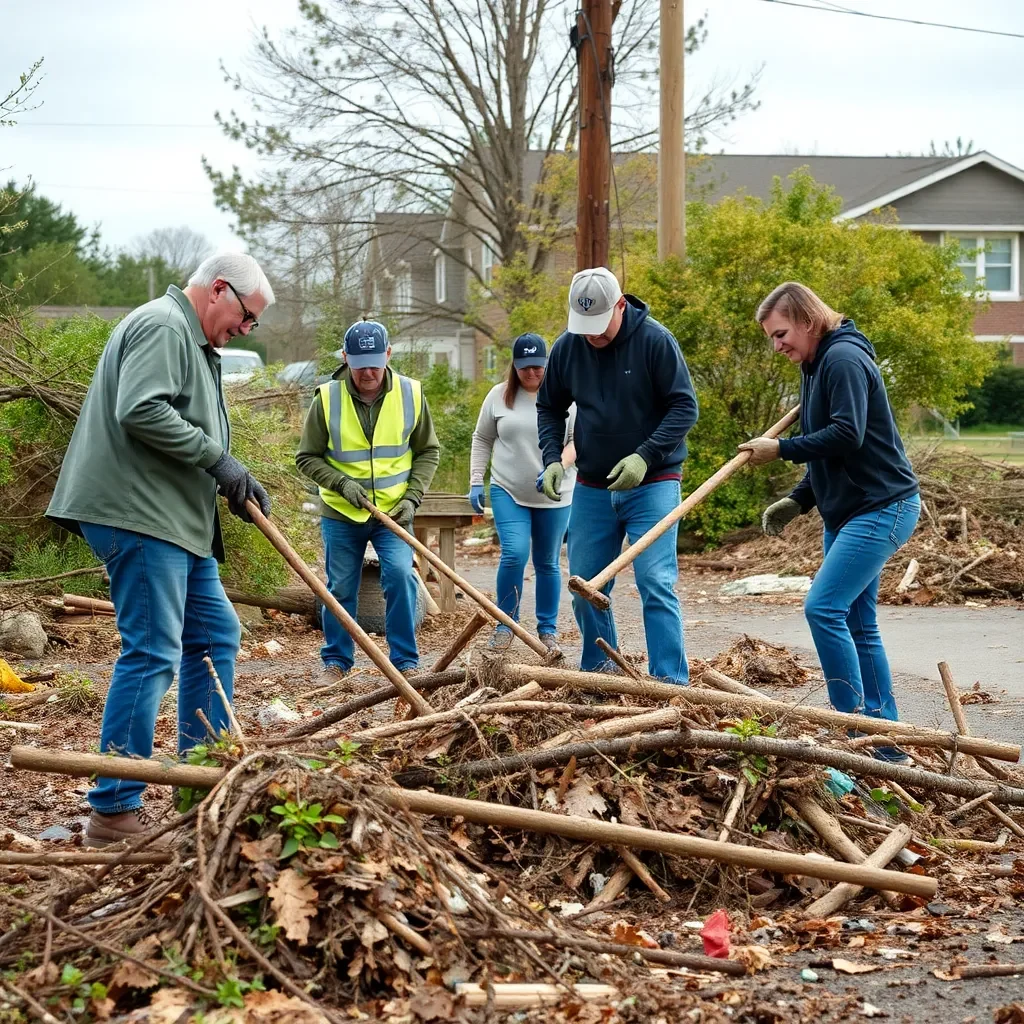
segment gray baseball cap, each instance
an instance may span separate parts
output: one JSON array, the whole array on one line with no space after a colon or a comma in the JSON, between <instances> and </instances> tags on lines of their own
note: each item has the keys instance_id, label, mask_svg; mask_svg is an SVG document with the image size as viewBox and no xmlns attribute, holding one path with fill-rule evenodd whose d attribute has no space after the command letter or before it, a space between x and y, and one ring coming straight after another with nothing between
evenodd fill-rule
<instances>
[{"instance_id":1,"label":"gray baseball cap","mask_svg":"<svg viewBox=\"0 0 1024 1024\"><path fill-rule=\"evenodd\" d=\"M618 281L611 271L603 267L579 271L572 279L569 294L568 331L575 334L596 336L603 333L611 320L614 308L622 294Z\"/></svg>"}]
</instances>

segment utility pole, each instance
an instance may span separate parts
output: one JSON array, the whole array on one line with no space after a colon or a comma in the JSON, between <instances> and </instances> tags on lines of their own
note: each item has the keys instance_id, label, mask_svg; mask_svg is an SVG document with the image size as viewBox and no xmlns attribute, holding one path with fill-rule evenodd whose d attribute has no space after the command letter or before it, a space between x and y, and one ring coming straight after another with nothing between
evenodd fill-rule
<instances>
[{"instance_id":1,"label":"utility pole","mask_svg":"<svg viewBox=\"0 0 1024 1024\"><path fill-rule=\"evenodd\" d=\"M146 268L148 295L149 302L155 298L155 274L154 267L151 265Z\"/></svg>"},{"instance_id":2,"label":"utility pole","mask_svg":"<svg viewBox=\"0 0 1024 1024\"><path fill-rule=\"evenodd\" d=\"M684 65L685 45L684 0L661 0L660 17L660 132L658 166L658 256L660 261L674 255L682 262L685 258L685 188L686 176L684 130Z\"/></svg>"},{"instance_id":3,"label":"utility pole","mask_svg":"<svg viewBox=\"0 0 1024 1024\"><path fill-rule=\"evenodd\" d=\"M610 120L612 104L613 58L611 39L613 12L613 0L582 0L572 38L576 49L579 74L579 132L577 230L576 237L577 271L607 265L609 261L609 191L611 171Z\"/></svg>"}]
</instances>

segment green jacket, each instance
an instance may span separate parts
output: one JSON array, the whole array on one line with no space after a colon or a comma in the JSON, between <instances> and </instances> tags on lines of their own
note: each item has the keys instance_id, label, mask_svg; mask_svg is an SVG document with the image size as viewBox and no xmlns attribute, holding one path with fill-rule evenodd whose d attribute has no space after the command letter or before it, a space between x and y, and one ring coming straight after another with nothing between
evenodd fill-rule
<instances>
[{"instance_id":1,"label":"green jacket","mask_svg":"<svg viewBox=\"0 0 1024 1024\"><path fill-rule=\"evenodd\" d=\"M339 493L344 476L326 461L325 455L329 447L329 432L319 392L317 392L307 413L296 459L297 468L319 486ZM440 449L425 394L420 417L410 436L410 446L414 456L405 496L419 505L432 480L440 462ZM393 372L389 367L386 371L384 386L373 404L369 405L359 399L347 366L343 366L332 376L343 381L349 392L356 399L354 405L365 435L371 440L385 395L393 387ZM347 517L320 500L319 509L321 516L351 522Z\"/></svg>"},{"instance_id":2,"label":"green jacket","mask_svg":"<svg viewBox=\"0 0 1024 1024\"><path fill-rule=\"evenodd\" d=\"M80 534L79 522L111 526L166 540L198 556L224 558L217 508L217 483L206 471L229 448L230 430L221 384L220 354L207 342L194 307L181 290L172 285L164 296L137 308L116 326L101 355L67 451L47 516L67 529Z\"/></svg>"}]
</instances>

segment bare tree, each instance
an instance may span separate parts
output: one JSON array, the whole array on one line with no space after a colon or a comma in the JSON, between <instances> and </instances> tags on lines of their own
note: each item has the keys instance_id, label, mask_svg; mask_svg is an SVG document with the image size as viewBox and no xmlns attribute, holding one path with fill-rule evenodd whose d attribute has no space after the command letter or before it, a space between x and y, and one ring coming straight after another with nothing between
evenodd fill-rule
<instances>
[{"instance_id":1,"label":"bare tree","mask_svg":"<svg viewBox=\"0 0 1024 1024\"><path fill-rule=\"evenodd\" d=\"M264 31L257 41L253 73L226 77L253 101L258 119L250 123L233 114L218 117L228 134L267 158L271 168L254 182L208 168L219 204L237 214L242 230L256 229L270 221L308 223L315 198L324 191L345 196L346 226L355 241L366 242L376 209L444 214L460 228L455 244L443 238L438 248L484 285L480 266L465 263L463 237L491 246L498 262L507 264L524 252L539 270L546 255L530 228L551 216L550 191L533 187L545 174L545 156L572 148L576 138L576 55L569 40L576 6L561 0L300 0L301 25L279 40ZM648 148L655 139L658 0L634 0L616 5L616 64L615 145L629 148ZM695 100L689 128L696 136L754 106L752 81L737 91L713 87ZM696 51L704 35L703 21L690 30L689 51Z\"/></svg>"},{"instance_id":2,"label":"bare tree","mask_svg":"<svg viewBox=\"0 0 1024 1024\"><path fill-rule=\"evenodd\" d=\"M156 229L147 234L136 239L131 248L133 256L141 260L153 259L160 260L179 276L186 277L191 274L202 261L214 251L214 247L204 235L186 226Z\"/></svg>"}]
</instances>

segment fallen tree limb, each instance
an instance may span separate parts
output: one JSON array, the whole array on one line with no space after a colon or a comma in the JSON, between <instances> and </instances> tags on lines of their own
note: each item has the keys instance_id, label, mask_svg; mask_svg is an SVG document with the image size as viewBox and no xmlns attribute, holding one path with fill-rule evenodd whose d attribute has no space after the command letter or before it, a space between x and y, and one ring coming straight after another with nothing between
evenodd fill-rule
<instances>
[{"instance_id":1,"label":"fallen tree limb","mask_svg":"<svg viewBox=\"0 0 1024 1024\"><path fill-rule=\"evenodd\" d=\"M255 595L242 591L235 587L224 585L224 592L232 603L312 617L316 616L316 604L313 595L301 588L283 588L270 595Z\"/></svg>"},{"instance_id":2,"label":"fallen tree limb","mask_svg":"<svg viewBox=\"0 0 1024 1024\"><path fill-rule=\"evenodd\" d=\"M961 739L957 749L963 749L962 737L970 737L970 731L956 685L953 679L950 668L946 662L939 662L938 667L940 676L954 720L957 731ZM1002 781L1007 781L1009 777L1007 772L984 758L975 758L975 763L990 774ZM950 772L954 771L957 755L955 749L950 762Z\"/></svg>"},{"instance_id":3,"label":"fallen tree limb","mask_svg":"<svg viewBox=\"0 0 1024 1024\"><path fill-rule=\"evenodd\" d=\"M568 687L588 692L635 695L665 701L678 697L682 702L747 715L753 714L778 720L797 719L838 730L853 730L870 734L888 734L894 731L894 722L862 715L849 714L828 709L792 704L768 698L758 698L695 686L686 687L652 681L639 682L621 677L542 666L511 664L504 667L506 672L516 682L535 680L549 689ZM991 757L1015 763L1020 759L1020 745L972 737L966 737L900 722L898 728L899 735L934 739L940 748Z\"/></svg>"},{"instance_id":4,"label":"fallen tree limb","mask_svg":"<svg viewBox=\"0 0 1024 1024\"><path fill-rule=\"evenodd\" d=\"M77 576L101 574L105 572L105 566L99 566L77 569L50 576L24 579L0 579L0 588L7 587L21 587L52 582Z\"/></svg>"},{"instance_id":5,"label":"fallen tree limb","mask_svg":"<svg viewBox=\"0 0 1024 1024\"><path fill-rule=\"evenodd\" d=\"M55 866L78 866L108 864L145 864L154 865L171 863L172 857L168 852L132 853L125 856L119 853L97 851L93 852L70 852L30 853L6 851L0 851L0 865Z\"/></svg>"},{"instance_id":6,"label":"fallen tree limb","mask_svg":"<svg viewBox=\"0 0 1024 1024\"><path fill-rule=\"evenodd\" d=\"M477 610L464 627L446 651L441 655L430 669L431 673L443 671L449 667L482 627L490 621L482 610Z\"/></svg>"},{"instance_id":7,"label":"fallen tree limb","mask_svg":"<svg viewBox=\"0 0 1024 1024\"><path fill-rule=\"evenodd\" d=\"M1009 963L1007 964L995 964L967 965L956 967L950 972L956 976L953 980L964 980L1000 977L1010 977L1020 974L1024 974L1024 963Z\"/></svg>"},{"instance_id":8,"label":"fallen tree limb","mask_svg":"<svg viewBox=\"0 0 1024 1024\"><path fill-rule=\"evenodd\" d=\"M949 776L879 760L803 740L785 740L761 736L745 737L708 730L668 730L604 740L570 743L553 749L531 751L448 766L443 771L449 778L466 779L494 777L528 769L539 770L566 763L571 757L582 758L600 755L638 754L655 750L723 750L777 757L834 768L860 776L896 782L907 786L943 792L966 799L985 794L995 803L1024 807L1024 790L999 784ZM417 787L436 784L439 770L419 768L403 772L395 778L402 786Z\"/></svg>"},{"instance_id":9,"label":"fallen tree limb","mask_svg":"<svg viewBox=\"0 0 1024 1024\"><path fill-rule=\"evenodd\" d=\"M115 615L115 605L110 601L85 597L78 595L65 593L62 598L64 607L70 609L79 609L94 613Z\"/></svg>"},{"instance_id":10,"label":"fallen tree limb","mask_svg":"<svg viewBox=\"0 0 1024 1024\"><path fill-rule=\"evenodd\" d=\"M746 967L741 962L693 954L688 954L670 950L654 949L603 941L586 936L540 931L489 929L473 929L460 929L460 934L468 938L479 939L494 937L511 938L540 943L558 948L567 948L599 953L611 953L632 958L636 954L651 962L669 966L685 967L694 970L720 973L738 977L746 974Z\"/></svg>"},{"instance_id":11,"label":"fallen tree limb","mask_svg":"<svg viewBox=\"0 0 1024 1024\"><path fill-rule=\"evenodd\" d=\"M937 889L933 878L834 862L824 858L737 845L620 824L392 787L375 787L369 790L374 798L394 808L443 817L456 817L493 826L535 831L614 847L619 846L711 860L783 873L843 881L930 897ZM157 761L23 747L13 747L10 758L14 767L82 776L94 774L212 790L225 774L221 768L185 765L168 766ZM606 741L616 745L623 739Z\"/></svg>"},{"instance_id":12,"label":"fallen tree limb","mask_svg":"<svg viewBox=\"0 0 1024 1024\"><path fill-rule=\"evenodd\" d=\"M633 873L653 894L660 902L665 903L671 902L671 897L657 882L637 855L627 848L620 847L616 849L624 863Z\"/></svg>"},{"instance_id":13,"label":"fallen tree limb","mask_svg":"<svg viewBox=\"0 0 1024 1024\"><path fill-rule=\"evenodd\" d=\"M272 747L287 746L299 738L310 736L343 720L351 715L399 696L398 690L390 683L378 689L352 699L296 726L282 736L261 741L263 746ZM425 693L445 686L458 684L468 681L465 669L449 669L442 673L414 677L415 688Z\"/></svg>"}]
</instances>

